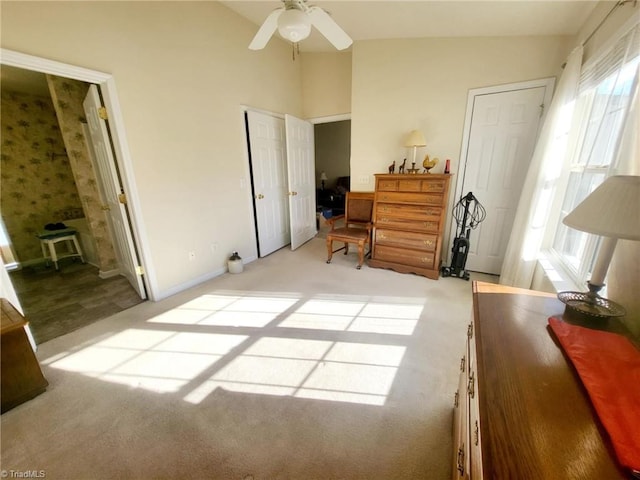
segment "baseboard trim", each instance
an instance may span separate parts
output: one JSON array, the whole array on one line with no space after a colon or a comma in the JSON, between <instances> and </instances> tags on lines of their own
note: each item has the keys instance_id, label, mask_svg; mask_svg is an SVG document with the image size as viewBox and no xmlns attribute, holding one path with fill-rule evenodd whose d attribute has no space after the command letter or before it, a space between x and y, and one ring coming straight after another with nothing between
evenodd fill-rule
<instances>
[{"instance_id":1,"label":"baseboard trim","mask_svg":"<svg viewBox=\"0 0 640 480\"><path fill-rule=\"evenodd\" d=\"M221 268L210 272L206 274L183 283L177 285L166 290L160 292L158 296L153 300L159 301L179 293L183 291L196 286L202 283L217 277L225 273L228 270L225 268Z\"/></svg>"},{"instance_id":2,"label":"baseboard trim","mask_svg":"<svg viewBox=\"0 0 640 480\"><path fill-rule=\"evenodd\" d=\"M100 270L98 274L99 278L104 279L110 278L121 274L119 269L112 269L114 270L104 271Z\"/></svg>"},{"instance_id":3,"label":"baseboard trim","mask_svg":"<svg viewBox=\"0 0 640 480\"><path fill-rule=\"evenodd\" d=\"M200 284L213 279L227 272L228 268L226 263L224 267L214 270L206 274L175 286L163 291L159 292L159 295L153 298L153 301L159 301L193 287L200 285ZM251 263L258 258L255 256L254 256L243 259L243 264Z\"/></svg>"}]
</instances>

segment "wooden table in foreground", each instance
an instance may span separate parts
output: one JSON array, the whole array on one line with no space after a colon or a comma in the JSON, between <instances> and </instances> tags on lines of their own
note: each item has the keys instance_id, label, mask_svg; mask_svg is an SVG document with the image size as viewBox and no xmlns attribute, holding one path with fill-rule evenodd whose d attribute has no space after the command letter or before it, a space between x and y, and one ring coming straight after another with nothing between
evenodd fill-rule
<instances>
[{"instance_id":1,"label":"wooden table in foreground","mask_svg":"<svg viewBox=\"0 0 640 480\"><path fill-rule=\"evenodd\" d=\"M1 400L1 413L5 412L44 392L48 383L43 375L25 329L27 322L11 303L2 297L0 301L1 340L0 349L1 358L0 363L1 388L0 392Z\"/></svg>"},{"instance_id":2,"label":"wooden table in foreground","mask_svg":"<svg viewBox=\"0 0 640 480\"><path fill-rule=\"evenodd\" d=\"M473 282L473 318L468 330L467 349L461 362L460 381L455 403L454 424L453 479L540 479L589 480L632 478L617 462L611 442L594 409L577 373L564 354L548 324L548 316L558 316L574 324L579 322L564 316L564 306L555 295L480 282ZM626 332L620 321L607 320L597 326L602 330Z\"/></svg>"}]
</instances>

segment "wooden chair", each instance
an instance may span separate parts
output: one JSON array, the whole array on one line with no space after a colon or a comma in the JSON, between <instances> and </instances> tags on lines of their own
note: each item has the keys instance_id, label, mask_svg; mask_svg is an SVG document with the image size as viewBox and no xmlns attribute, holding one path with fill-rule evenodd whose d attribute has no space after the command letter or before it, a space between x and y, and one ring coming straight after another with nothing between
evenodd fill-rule
<instances>
[{"instance_id":1,"label":"wooden chair","mask_svg":"<svg viewBox=\"0 0 640 480\"><path fill-rule=\"evenodd\" d=\"M348 254L350 243L357 245L359 262L356 268L360 270L364 260L366 246L371 244L371 233L373 226L372 217L374 198L374 192L347 192L345 206L345 214L327 219L330 226L330 230L327 234L326 240L328 256L327 263L331 263L333 253L344 249L344 255ZM333 251L333 241L344 242L344 247ZM344 218L344 226L336 228L335 223Z\"/></svg>"}]
</instances>

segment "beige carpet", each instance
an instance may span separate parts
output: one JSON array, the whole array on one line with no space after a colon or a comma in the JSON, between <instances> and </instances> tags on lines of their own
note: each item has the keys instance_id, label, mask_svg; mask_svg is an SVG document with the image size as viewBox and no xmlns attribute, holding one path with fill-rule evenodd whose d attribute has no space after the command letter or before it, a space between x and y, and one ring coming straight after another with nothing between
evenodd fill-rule
<instances>
[{"instance_id":1,"label":"beige carpet","mask_svg":"<svg viewBox=\"0 0 640 480\"><path fill-rule=\"evenodd\" d=\"M428 279L365 266L358 272L355 255L335 255L332 265L325 264L325 242L318 237L294 252L284 249L248 265L242 274L228 274L158 303L146 302L39 346L38 356L50 385L45 393L1 416L2 469L8 471L42 470L48 479L123 479L182 478L205 479L450 479L452 405L471 307L471 283L455 278Z\"/></svg>"}]
</instances>

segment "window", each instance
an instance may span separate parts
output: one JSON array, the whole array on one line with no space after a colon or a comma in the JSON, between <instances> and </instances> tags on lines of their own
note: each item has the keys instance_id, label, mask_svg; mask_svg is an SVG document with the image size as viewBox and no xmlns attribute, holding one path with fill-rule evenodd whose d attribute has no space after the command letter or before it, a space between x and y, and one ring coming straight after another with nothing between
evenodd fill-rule
<instances>
[{"instance_id":1,"label":"window","mask_svg":"<svg viewBox=\"0 0 640 480\"><path fill-rule=\"evenodd\" d=\"M574 119L570 135L571 140L567 155L569 173L561 209L560 222L557 227L552 249L578 285L583 284L589 277L597 251L599 237L572 229L561 223L562 218L570 212L606 178L616 166L616 154L627 113L637 85L640 60L640 36L637 26L622 38L599 60L585 67L581 73L578 97L576 101Z\"/></svg>"}]
</instances>

